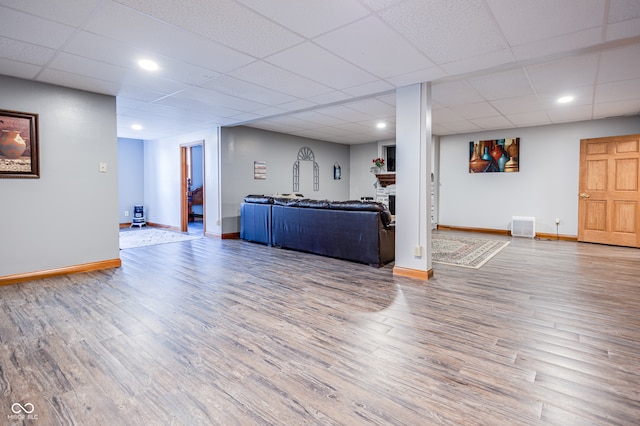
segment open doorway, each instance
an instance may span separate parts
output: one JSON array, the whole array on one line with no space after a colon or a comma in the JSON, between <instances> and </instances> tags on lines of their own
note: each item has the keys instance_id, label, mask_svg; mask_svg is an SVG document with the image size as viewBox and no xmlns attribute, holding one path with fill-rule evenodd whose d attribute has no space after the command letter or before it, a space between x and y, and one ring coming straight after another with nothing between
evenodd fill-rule
<instances>
[{"instance_id":1,"label":"open doorway","mask_svg":"<svg viewBox=\"0 0 640 426\"><path fill-rule=\"evenodd\" d=\"M181 207L181 231L191 234L202 235L205 233L205 221L204 172L204 145L203 141L181 145L181 182L182 186Z\"/></svg>"}]
</instances>

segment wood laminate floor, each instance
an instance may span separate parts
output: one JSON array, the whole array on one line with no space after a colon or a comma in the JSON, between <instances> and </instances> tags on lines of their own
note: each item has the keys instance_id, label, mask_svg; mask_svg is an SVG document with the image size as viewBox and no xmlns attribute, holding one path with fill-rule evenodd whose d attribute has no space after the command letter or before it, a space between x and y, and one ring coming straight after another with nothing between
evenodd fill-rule
<instances>
[{"instance_id":1,"label":"wood laminate floor","mask_svg":"<svg viewBox=\"0 0 640 426\"><path fill-rule=\"evenodd\" d=\"M245 425L262 424L285 425L631 425L640 423L640 250L561 241L517 239L479 270L434 264L435 279L424 282L393 276L391 267L378 268L234 240L204 239L121 251L122 268L67 276L0 287L0 424L59 425Z\"/></svg>"}]
</instances>

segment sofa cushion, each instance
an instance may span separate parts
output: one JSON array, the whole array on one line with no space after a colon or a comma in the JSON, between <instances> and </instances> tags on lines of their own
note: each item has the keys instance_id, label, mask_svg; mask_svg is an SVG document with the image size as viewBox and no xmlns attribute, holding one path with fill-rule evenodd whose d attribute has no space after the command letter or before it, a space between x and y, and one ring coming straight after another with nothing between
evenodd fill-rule
<instances>
[{"instance_id":1,"label":"sofa cushion","mask_svg":"<svg viewBox=\"0 0 640 426\"><path fill-rule=\"evenodd\" d=\"M381 219L384 226L388 227L392 220L392 216L391 214L384 204L377 202L353 200L347 201L335 201L331 202L329 208L339 210L362 211L373 211L381 213Z\"/></svg>"},{"instance_id":2,"label":"sofa cushion","mask_svg":"<svg viewBox=\"0 0 640 426\"><path fill-rule=\"evenodd\" d=\"M249 195L243 198L245 203L266 204L272 204L273 202L273 198L269 196L261 195Z\"/></svg>"},{"instance_id":3,"label":"sofa cushion","mask_svg":"<svg viewBox=\"0 0 640 426\"><path fill-rule=\"evenodd\" d=\"M299 200L297 205L298 207L315 208L328 208L330 204L331 203L327 200L318 200L306 199L303 199Z\"/></svg>"},{"instance_id":4,"label":"sofa cushion","mask_svg":"<svg viewBox=\"0 0 640 426\"><path fill-rule=\"evenodd\" d=\"M276 205L288 206L291 207L298 206L298 204L301 200L299 198L279 197L274 197L273 200L273 204Z\"/></svg>"}]
</instances>

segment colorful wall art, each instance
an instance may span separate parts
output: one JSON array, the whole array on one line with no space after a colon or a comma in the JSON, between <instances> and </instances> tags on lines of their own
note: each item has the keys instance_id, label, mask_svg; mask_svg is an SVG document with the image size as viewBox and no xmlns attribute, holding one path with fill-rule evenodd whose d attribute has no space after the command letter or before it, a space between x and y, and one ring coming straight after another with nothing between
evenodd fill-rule
<instances>
[{"instance_id":1,"label":"colorful wall art","mask_svg":"<svg viewBox=\"0 0 640 426\"><path fill-rule=\"evenodd\" d=\"M520 145L520 138L508 138L502 139L475 141L469 142L469 173L502 172L518 172L520 159L519 155Z\"/></svg>"}]
</instances>

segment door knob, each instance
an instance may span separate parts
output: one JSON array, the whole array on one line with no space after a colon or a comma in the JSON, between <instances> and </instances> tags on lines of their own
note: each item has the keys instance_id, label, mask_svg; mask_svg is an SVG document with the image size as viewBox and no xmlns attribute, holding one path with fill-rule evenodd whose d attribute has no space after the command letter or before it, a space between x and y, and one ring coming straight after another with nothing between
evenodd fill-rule
<instances>
[{"instance_id":1,"label":"door knob","mask_svg":"<svg viewBox=\"0 0 640 426\"><path fill-rule=\"evenodd\" d=\"M582 193L578 196L580 196L580 198L586 199L590 198L590 195L583 193Z\"/></svg>"}]
</instances>

